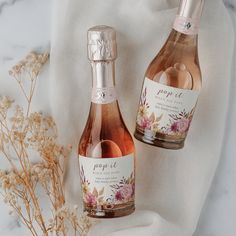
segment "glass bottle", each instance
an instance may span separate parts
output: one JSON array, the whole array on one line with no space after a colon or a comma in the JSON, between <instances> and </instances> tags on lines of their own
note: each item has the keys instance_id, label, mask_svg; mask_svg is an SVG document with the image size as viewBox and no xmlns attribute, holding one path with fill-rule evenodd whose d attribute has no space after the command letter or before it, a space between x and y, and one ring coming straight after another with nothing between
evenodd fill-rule
<instances>
[{"instance_id":1,"label":"glass bottle","mask_svg":"<svg viewBox=\"0 0 236 236\"><path fill-rule=\"evenodd\" d=\"M173 28L166 42L158 54L150 64L146 72L139 105L136 123L136 129L134 134L135 138L145 143L152 145L169 149L180 149L184 147L184 143L193 117L202 84L201 73L198 55L198 32L200 19L204 3L204 0L181 0L179 9L173 25Z\"/></svg>"},{"instance_id":2,"label":"glass bottle","mask_svg":"<svg viewBox=\"0 0 236 236\"><path fill-rule=\"evenodd\" d=\"M115 88L115 60L117 56L116 41L116 34L113 28L106 26L96 26L88 30L88 57L91 63L92 69L92 94L90 110L86 126L81 137L78 150L79 154L80 173L84 205L84 209L90 217L101 218L111 218L123 216L130 214L135 210L135 149L132 138L123 121L117 99Z\"/></svg>"}]
</instances>

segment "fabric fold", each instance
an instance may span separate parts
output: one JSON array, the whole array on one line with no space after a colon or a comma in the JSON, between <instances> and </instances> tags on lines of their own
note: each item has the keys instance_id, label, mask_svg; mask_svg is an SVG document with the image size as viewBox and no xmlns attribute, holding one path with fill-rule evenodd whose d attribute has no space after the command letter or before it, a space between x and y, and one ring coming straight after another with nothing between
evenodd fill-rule
<instances>
[{"instance_id":1,"label":"fabric fold","mask_svg":"<svg viewBox=\"0 0 236 236\"><path fill-rule=\"evenodd\" d=\"M130 235L141 236L145 235L152 236L156 236L158 231L158 235L162 236L173 235L178 236L182 236L189 235L177 226L171 223L160 217L160 215L155 212L151 211L143 211L137 210L135 213L127 217L124 217L121 219L104 220L98 221L89 233L88 236L96 235L99 236L109 236Z\"/></svg>"}]
</instances>

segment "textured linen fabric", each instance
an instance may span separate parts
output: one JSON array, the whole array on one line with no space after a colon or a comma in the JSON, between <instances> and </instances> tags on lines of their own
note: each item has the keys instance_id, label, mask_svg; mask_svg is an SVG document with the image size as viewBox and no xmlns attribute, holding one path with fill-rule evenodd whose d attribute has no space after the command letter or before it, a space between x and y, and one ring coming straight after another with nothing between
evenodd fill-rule
<instances>
[{"instance_id":1,"label":"textured linen fabric","mask_svg":"<svg viewBox=\"0 0 236 236\"><path fill-rule=\"evenodd\" d=\"M233 49L233 31L229 17L221 0L207 0L205 6L199 34L199 54L203 77L203 87L193 122L183 150L178 151L166 150L146 145L135 140L137 155L137 163L136 198L137 212L127 217L109 220L99 220L91 230L89 235L104 236L152 236L190 236L194 232L220 157L229 100L231 58ZM130 131L134 130L136 114L144 73L148 65L163 45L170 31L179 1L169 0L108 0L104 1L90 0L62 0L54 2L51 48L50 81L50 101L53 114L59 126L59 134L63 143L73 143L76 148L87 118L90 103L91 81L91 70L87 58L86 37L87 29L95 25L103 24L113 26L117 31L118 53L119 57L116 63L116 82L121 110L125 121ZM81 204L78 162L76 153L70 159L65 177L67 196L71 204Z\"/></svg>"}]
</instances>

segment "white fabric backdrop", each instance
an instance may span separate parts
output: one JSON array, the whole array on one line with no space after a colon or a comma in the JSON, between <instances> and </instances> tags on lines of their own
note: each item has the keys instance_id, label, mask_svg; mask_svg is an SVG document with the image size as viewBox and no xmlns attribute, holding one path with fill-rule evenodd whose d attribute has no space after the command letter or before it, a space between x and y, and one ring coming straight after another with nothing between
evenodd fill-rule
<instances>
[{"instance_id":1,"label":"white fabric backdrop","mask_svg":"<svg viewBox=\"0 0 236 236\"><path fill-rule=\"evenodd\" d=\"M103 236L153 236L188 236L192 235L196 227L201 210L216 169L220 157L229 99L230 75L230 70L233 47L233 31L229 17L221 0L208 0L205 7L199 35L199 53L203 76L203 88L193 123L184 149L179 151L171 151L148 146L136 141L137 155L137 186L136 199L138 211L133 215L118 219L101 221L92 228L90 235ZM59 126L60 137L63 142L77 144L85 124L90 103L91 79L91 72L86 50L86 32L89 27L100 24L111 25L117 29L119 57L116 64L116 79L121 109L125 120L132 133L134 129L136 112L144 73L149 63L160 49L168 35L177 10L176 7L179 1L175 0L109 0L105 1L87 0L61 0L54 2L53 11L53 18L50 73L50 99L52 112ZM65 180L69 199L72 204L79 203L80 198L78 166L76 154L71 158Z\"/></svg>"}]
</instances>

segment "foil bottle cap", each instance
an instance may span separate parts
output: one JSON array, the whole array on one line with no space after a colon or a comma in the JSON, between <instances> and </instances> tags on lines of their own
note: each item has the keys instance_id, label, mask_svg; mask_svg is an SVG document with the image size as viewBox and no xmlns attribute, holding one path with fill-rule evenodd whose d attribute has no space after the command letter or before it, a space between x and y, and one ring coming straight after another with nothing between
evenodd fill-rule
<instances>
[{"instance_id":1,"label":"foil bottle cap","mask_svg":"<svg viewBox=\"0 0 236 236\"><path fill-rule=\"evenodd\" d=\"M115 30L111 27L103 25L99 26L96 26L89 29L87 34L88 44L88 56L89 60L94 61L111 61L116 59L117 57L117 49L116 38L116 34Z\"/></svg>"},{"instance_id":2,"label":"foil bottle cap","mask_svg":"<svg viewBox=\"0 0 236 236\"><path fill-rule=\"evenodd\" d=\"M197 20L199 20L201 17L205 0L181 0L180 7L179 7L177 15L179 15L181 17L189 18Z\"/></svg>"}]
</instances>

